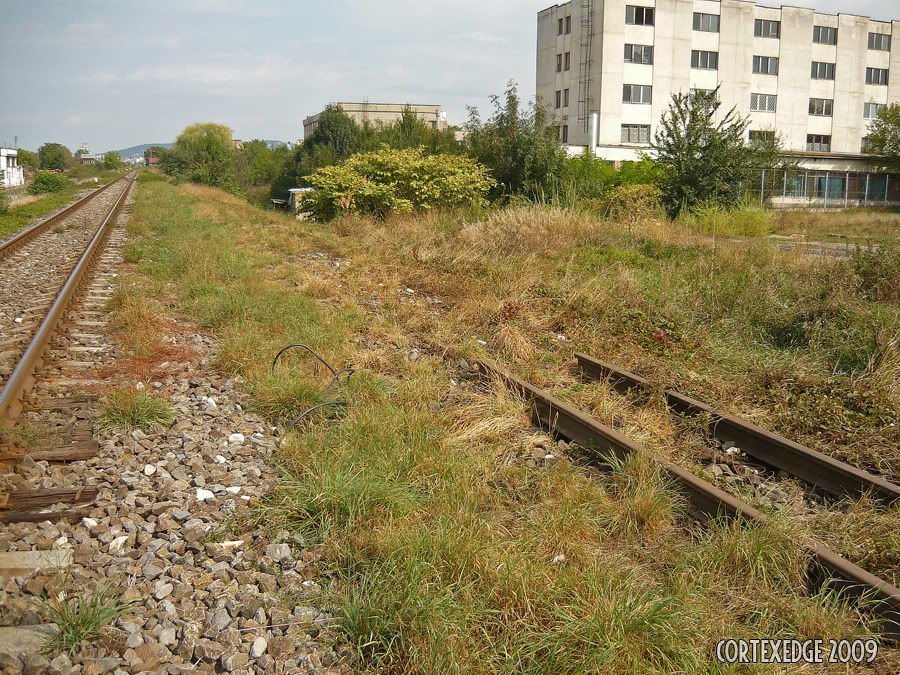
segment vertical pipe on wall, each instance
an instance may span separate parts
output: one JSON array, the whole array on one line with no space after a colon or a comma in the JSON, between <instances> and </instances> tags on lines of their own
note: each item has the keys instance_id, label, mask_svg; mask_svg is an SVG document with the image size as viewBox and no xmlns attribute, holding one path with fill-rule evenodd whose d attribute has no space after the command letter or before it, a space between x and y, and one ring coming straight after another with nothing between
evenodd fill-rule
<instances>
[{"instance_id":1,"label":"vertical pipe on wall","mask_svg":"<svg viewBox=\"0 0 900 675\"><path fill-rule=\"evenodd\" d=\"M598 112L593 112L590 116L590 137L592 155L600 142L598 137L599 131Z\"/></svg>"}]
</instances>

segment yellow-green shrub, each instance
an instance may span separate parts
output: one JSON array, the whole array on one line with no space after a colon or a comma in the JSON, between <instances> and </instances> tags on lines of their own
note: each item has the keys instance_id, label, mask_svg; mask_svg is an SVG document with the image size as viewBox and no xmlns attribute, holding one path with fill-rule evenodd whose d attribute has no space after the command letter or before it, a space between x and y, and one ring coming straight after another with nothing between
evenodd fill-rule
<instances>
[{"instance_id":1,"label":"yellow-green shrub","mask_svg":"<svg viewBox=\"0 0 900 675\"><path fill-rule=\"evenodd\" d=\"M485 167L468 157L442 154L427 156L422 148L395 150L385 148L375 152L354 155L340 165L321 168L306 178L315 189L303 197L303 208L313 214L316 219L326 221L344 213L367 214L382 218L394 211L407 212L423 210L436 207L454 207L485 204L487 192L496 184Z\"/></svg>"}]
</instances>

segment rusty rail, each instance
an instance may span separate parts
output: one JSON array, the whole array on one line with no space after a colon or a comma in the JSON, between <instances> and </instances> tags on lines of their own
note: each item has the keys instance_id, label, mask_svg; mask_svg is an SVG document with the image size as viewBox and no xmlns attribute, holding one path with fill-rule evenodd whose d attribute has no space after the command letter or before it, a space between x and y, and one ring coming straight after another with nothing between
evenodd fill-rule
<instances>
[{"instance_id":1,"label":"rusty rail","mask_svg":"<svg viewBox=\"0 0 900 675\"><path fill-rule=\"evenodd\" d=\"M658 456L537 387L484 362L477 362L482 373L499 377L510 388L518 391L533 401L536 421L541 425L582 446L622 458L633 453L645 455L660 465L685 491L692 514L702 521L718 517L734 518L739 517L755 523L764 523L768 521L764 514L680 467ZM827 580L836 588L855 600L863 599L881 621L879 629L884 637L894 642L900 642L900 589L873 575L819 544L807 544L806 548L811 560L807 576L811 584L820 584Z\"/></svg>"},{"instance_id":2,"label":"rusty rail","mask_svg":"<svg viewBox=\"0 0 900 675\"><path fill-rule=\"evenodd\" d=\"M804 446L735 416L714 409L703 403L672 390L663 391L667 405L676 412L691 416L707 413L711 419L709 430L719 441L734 441L741 450L767 466L782 470L832 494L860 496L868 494L889 505L900 500L900 486ZM612 387L620 391L636 390L644 392L652 391L650 383L643 378L582 353L576 353L575 357L583 373L595 379L608 380Z\"/></svg>"},{"instance_id":3,"label":"rusty rail","mask_svg":"<svg viewBox=\"0 0 900 675\"><path fill-rule=\"evenodd\" d=\"M13 251L45 231L53 224L80 209L97 196L118 182L127 178L127 174L92 192L81 199L75 202L56 214L22 231L0 244L0 259L10 255Z\"/></svg>"},{"instance_id":4,"label":"rusty rail","mask_svg":"<svg viewBox=\"0 0 900 675\"><path fill-rule=\"evenodd\" d=\"M35 382L36 372L44 362L44 353L52 338L59 329L68 304L75 295L97 255L101 250L110 230L109 223L113 222L133 185L137 174L133 172L128 183L101 223L70 274L31 342L8 379L0 395L0 424L10 426L15 422L21 412L24 402L24 398Z\"/></svg>"}]
</instances>

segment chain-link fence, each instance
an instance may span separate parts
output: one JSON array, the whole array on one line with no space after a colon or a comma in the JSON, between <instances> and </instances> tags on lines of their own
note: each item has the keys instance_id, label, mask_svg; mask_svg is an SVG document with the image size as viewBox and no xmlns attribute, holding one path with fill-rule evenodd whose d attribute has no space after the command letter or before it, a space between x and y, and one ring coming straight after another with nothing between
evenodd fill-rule
<instances>
[{"instance_id":1,"label":"chain-link fence","mask_svg":"<svg viewBox=\"0 0 900 675\"><path fill-rule=\"evenodd\" d=\"M769 169L760 171L757 180L747 187L752 196L758 198L767 206L774 208L841 208L881 206L900 206L900 175L880 173Z\"/></svg>"}]
</instances>

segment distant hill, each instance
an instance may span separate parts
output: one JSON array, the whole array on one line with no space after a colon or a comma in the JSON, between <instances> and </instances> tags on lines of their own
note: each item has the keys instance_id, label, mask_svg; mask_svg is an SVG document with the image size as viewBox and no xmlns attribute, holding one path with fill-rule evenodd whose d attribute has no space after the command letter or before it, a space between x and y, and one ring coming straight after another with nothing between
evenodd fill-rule
<instances>
[{"instance_id":1,"label":"distant hill","mask_svg":"<svg viewBox=\"0 0 900 675\"><path fill-rule=\"evenodd\" d=\"M172 147L174 143L151 143L147 144L137 145L117 151L121 157L125 158L137 154L143 154L148 149L152 147L160 147L168 149Z\"/></svg>"},{"instance_id":2,"label":"distant hill","mask_svg":"<svg viewBox=\"0 0 900 675\"><path fill-rule=\"evenodd\" d=\"M160 147L168 149L172 148L174 143L151 143L149 144L142 144L123 149L117 151L121 157L125 158L137 154L142 154L151 147ZM265 140L266 144L271 148L276 148L290 144L283 141L275 140Z\"/></svg>"}]
</instances>

